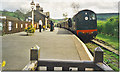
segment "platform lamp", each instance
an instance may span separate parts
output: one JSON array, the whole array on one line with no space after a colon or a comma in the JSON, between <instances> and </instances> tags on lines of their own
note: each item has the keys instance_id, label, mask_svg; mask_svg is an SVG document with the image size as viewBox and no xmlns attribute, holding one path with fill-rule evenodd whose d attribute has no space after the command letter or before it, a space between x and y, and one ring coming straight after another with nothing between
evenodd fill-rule
<instances>
[{"instance_id":1,"label":"platform lamp","mask_svg":"<svg viewBox=\"0 0 120 72\"><path fill-rule=\"evenodd\" d=\"M35 4L33 0L32 1L30 4L32 9L32 27L34 24L34 8Z\"/></svg>"}]
</instances>

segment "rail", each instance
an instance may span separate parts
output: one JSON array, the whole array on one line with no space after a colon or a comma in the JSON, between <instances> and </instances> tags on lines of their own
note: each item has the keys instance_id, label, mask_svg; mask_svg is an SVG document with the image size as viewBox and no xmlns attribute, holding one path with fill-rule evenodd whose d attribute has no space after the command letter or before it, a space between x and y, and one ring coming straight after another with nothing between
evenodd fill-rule
<instances>
[{"instance_id":1,"label":"rail","mask_svg":"<svg viewBox=\"0 0 120 72\"><path fill-rule=\"evenodd\" d=\"M44 59L40 59L40 49L37 45L37 47L31 49L30 52L31 52L30 55L30 63L28 63L23 70L26 71L30 70L34 71L39 70L43 70L39 67L44 67L43 71L44 70L49 71L54 71L57 66L59 70L60 67L60 70L64 71L68 71L73 70L70 68L76 68L77 71L93 70L96 71L112 71L112 69L107 65L103 62L103 52L101 48L99 47L98 46L95 50L94 57L94 61L87 61L73 60L56 60Z\"/></svg>"},{"instance_id":2,"label":"rail","mask_svg":"<svg viewBox=\"0 0 120 72\"><path fill-rule=\"evenodd\" d=\"M94 39L91 41L91 42L96 44L104 48L105 49L106 49L118 55L119 55L119 54L118 50L116 50L113 48L102 43L101 43L98 41Z\"/></svg>"}]
</instances>

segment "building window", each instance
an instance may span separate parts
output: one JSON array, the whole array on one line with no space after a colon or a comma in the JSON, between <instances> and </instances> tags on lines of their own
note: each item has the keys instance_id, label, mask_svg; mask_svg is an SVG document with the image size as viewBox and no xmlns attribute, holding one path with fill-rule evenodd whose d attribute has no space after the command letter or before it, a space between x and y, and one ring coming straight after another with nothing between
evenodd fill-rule
<instances>
[{"instance_id":1,"label":"building window","mask_svg":"<svg viewBox=\"0 0 120 72\"><path fill-rule=\"evenodd\" d=\"M37 28L39 28L39 23L37 23Z\"/></svg>"},{"instance_id":2,"label":"building window","mask_svg":"<svg viewBox=\"0 0 120 72\"><path fill-rule=\"evenodd\" d=\"M2 22L0 22L0 30L2 30L2 26L3 28L2 23Z\"/></svg>"},{"instance_id":3,"label":"building window","mask_svg":"<svg viewBox=\"0 0 120 72\"><path fill-rule=\"evenodd\" d=\"M23 24L21 24L21 28L23 28Z\"/></svg>"},{"instance_id":4,"label":"building window","mask_svg":"<svg viewBox=\"0 0 120 72\"><path fill-rule=\"evenodd\" d=\"M25 24L25 28L29 27L28 26L28 24Z\"/></svg>"},{"instance_id":5,"label":"building window","mask_svg":"<svg viewBox=\"0 0 120 72\"><path fill-rule=\"evenodd\" d=\"M18 28L18 23L16 23L16 28Z\"/></svg>"},{"instance_id":6,"label":"building window","mask_svg":"<svg viewBox=\"0 0 120 72\"><path fill-rule=\"evenodd\" d=\"M12 29L12 22L10 20L8 23L8 30L11 31Z\"/></svg>"}]
</instances>

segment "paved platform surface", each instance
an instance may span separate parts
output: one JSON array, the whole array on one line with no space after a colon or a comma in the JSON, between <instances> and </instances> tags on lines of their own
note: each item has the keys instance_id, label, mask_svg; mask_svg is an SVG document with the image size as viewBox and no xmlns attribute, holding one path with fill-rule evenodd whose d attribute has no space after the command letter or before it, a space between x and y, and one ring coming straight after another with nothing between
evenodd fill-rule
<instances>
[{"instance_id":1,"label":"paved platform surface","mask_svg":"<svg viewBox=\"0 0 120 72\"><path fill-rule=\"evenodd\" d=\"M30 48L36 46L34 45L38 45L41 48L40 59L55 59L72 60L90 60L87 54L86 54L84 49L79 42L74 36L72 33L67 30L58 28L54 28L56 29L52 32L48 31L50 30L44 31L43 30L40 34L37 29L35 33L33 36L25 36L26 34L27 33L23 32L12 34L7 35L3 36L3 41L2 39L3 44L1 45L3 45L2 50L2 56L3 60L7 61L6 62L6 66L2 69L5 70L22 70L29 61L30 55Z\"/></svg>"}]
</instances>

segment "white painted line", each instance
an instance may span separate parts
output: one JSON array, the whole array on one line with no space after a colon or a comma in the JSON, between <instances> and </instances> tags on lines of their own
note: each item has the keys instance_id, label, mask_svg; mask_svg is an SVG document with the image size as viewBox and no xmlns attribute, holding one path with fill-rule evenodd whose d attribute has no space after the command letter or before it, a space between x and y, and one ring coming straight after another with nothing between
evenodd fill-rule
<instances>
[{"instance_id":1,"label":"white painted line","mask_svg":"<svg viewBox=\"0 0 120 72\"><path fill-rule=\"evenodd\" d=\"M92 55L84 43L74 34L70 31L68 29L68 31L74 35L83 46L85 49L85 50L89 57L92 62L93 60L94 59Z\"/></svg>"}]
</instances>

